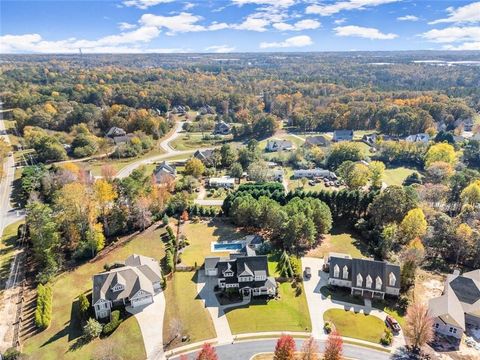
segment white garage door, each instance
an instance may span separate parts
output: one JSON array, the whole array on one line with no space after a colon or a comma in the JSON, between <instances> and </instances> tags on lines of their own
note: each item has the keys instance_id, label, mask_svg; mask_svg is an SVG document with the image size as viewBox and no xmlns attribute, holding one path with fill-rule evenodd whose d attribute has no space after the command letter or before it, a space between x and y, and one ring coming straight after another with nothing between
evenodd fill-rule
<instances>
[{"instance_id":1,"label":"white garage door","mask_svg":"<svg viewBox=\"0 0 480 360\"><path fill-rule=\"evenodd\" d=\"M149 304L153 302L152 296L148 296L141 298L132 300L132 307L136 307Z\"/></svg>"},{"instance_id":2,"label":"white garage door","mask_svg":"<svg viewBox=\"0 0 480 360\"><path fill-rule=\"evenodd\" d=\"M217 274L217 269L206 269L206 276L216 276Z\"/></svg>"}]
</instances>

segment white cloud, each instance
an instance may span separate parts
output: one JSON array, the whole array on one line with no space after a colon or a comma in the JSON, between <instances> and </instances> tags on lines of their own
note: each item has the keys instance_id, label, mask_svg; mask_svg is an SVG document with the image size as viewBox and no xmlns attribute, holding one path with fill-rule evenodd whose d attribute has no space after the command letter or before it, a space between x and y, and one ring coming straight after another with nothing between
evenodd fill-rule
<instances>
[{"instance_id":1,"label":"white cloud","mask_svg":"<svg viewBox=\"0 0 480 360\"><path fill-rule=\"evenodd\" d=\"M240 24L235 25L231 26L235 29L240 30L247 30L252 31L263 32L268 31L266 27L270 25L270 21L260 18L256 18L249 16Z\"/></svg>"},{"instance_id":2,"label":"white cloud","mask_svg":"<svg viewBox=\"0 0 480 360\"><path fill-rule=\"evenodd\" d=\"M346 0L342 1L339 1L333 4L325 5L320 5L316 4L308 6L306 9L306 14L317 14L323 16L329 16L340 12L346 10L363 10L369 7L373 7L385 4L396 2L401 0Z\"/></svg>"},{"instance_id":3,"label":"white cloud","mask_svg":"<svg viewBox=\"0 0 480 360\"><path fill-rule=\"evenodd\" d=\"M398 37L398 34L388 33L387 34L380 32L377 28L372 28L350 25L348 26L335 27L334 30L337 36L348 37L348 36L353 37L358 37L370 39L383 40L388 40L393 39Z\"/></svg>"},{"instance_id":4,"label":"white cloud","mask_svg":"<svg viewBox=\"0 0 480 360\"><path fill-rule=\"evenodd\" d=\"M172 35L176 33L192 32L220 30L230 27L229 25L224 23L213 23L208 26L204 26L197 23L204 18L200 16L194 15L190 13L183 12L173 16L162 16L150 14L143 14L139 22L144 25L159 28L165 28L168 30L167 35Z\"/></svg>"},{"instance_id":5,"label":"white cloud","mask_svg":"<svg viewBox=\"0 0 480 360\"><path fill-rule=\"evenodd\" d=\"M431 22L428 24L447 23L473 23L480 22L480 2L476 2L457 8L450 7L445 10L449 13L448 18L439 19Z\"/></svg>"},{"instance_id":6,"label":"white cloud","mask_svg":"<svg viewBox=\"0 0 480 360\"><path fill-rule=\"evenodd\" d=\"M291 37L281 42L264 42L260 43L259 47L263 49L270 48L284 48L303 47L308 46L313 44L313 42L309 36L304 35L300 35L300 36Z\"/></svg>"},{"instance_id":7,"label":"white cloud","mask_svg":"<svg viewBox=\"0 0 480 360\"><path fill-rule=\"evenodd\" d=\"M119 29L123 31L125 30L129 30L134 28L138 25L128 23L126 22L119 22L118 25Z\"/></svg>"},{"instance_id":8,"label":"white cloud","mask_svg":"<svg viewBox=\"0 0 480 360\"><path fill-rule=\"evenodd\" d=\"M240 6L248 4L263 5L267 5L277 7L285 7L283 8L289 7L295 4L297 0L232 0L233 3Z\"/></svg>"},{"instance_id":9,"label":"white cloud","mask_svg":"<svg viewBox=\"0 0 480 360\"><path fill-rule=\"evenodd\" d=\"M480 42L480 26L474 26L458 27L455 26L442 29L433 29L420 35L424 38L432 42L441 43L469 42Z\"/></svg>"},{"instance_id":10,"label":"white cloud","mask_svg":"<svg viewBox=\"0 0 480 360\"><path fill-rule=\"evenodd\" d=\"M469 42L461 44L457 46L449 44L450 45L444 45L443 48L447 50L480 50L480 41L478 42Z\"/></svg>"},{"instance_id":11,"label":"white cloud","mask_svg":"<svg viewBox=\"0 0 480 360\"><path fill-rule=\"evenodd\" d=\"M414 22L419 20L420 19L416 16L412 15L404 15L406 16L397 17L397 20L402 21L410 21Z\"/></svg>"},{"instance_id":12,"label":"white cloud","mask_svg":"<svg viewBox=\"0 0 480 360\"><path fill-rule=\"evenodd\" d=\"M205 48L205 51L217 53L227 53L231 52L235 50L235 47L233 47L226 45L215 45Z\"/></svg>"},{"instance_id":13,"label":"white cloud","mask_svg":"<svg viewBox=\"0 0 480 360\"><path fill-rule=\"evenodd\" d=\"M146 9L149 7L157 5L163 3L168 3L173 1L175 0L123 0L123 4L128 7L136 7L142 9Z\"/></svg>"},{"instance_id":14,"label":"white cloud","mask_svg":"<svg viewBox=\"0 0 480 360\"><path fill-rule=\"evenodd\" d=\"M341 19L337 19L333 22L338 25L345 23L347 19L345 18L339 18Z\"/></svg>"},{"instance_id":15,"label":"white cloud","mask_svg":"<svg viewBox=\"0 0 480 360\"><path fill-rule=\"evenodd\" d=\"M196 6L196 4L189 2L188 2L184 4L183 9L183 10L187 10L191 9Z\"/></svg>"},{"instance_id":16,"label":"white cloud","mask_svg":"<svg viewBox=\"0 0 480 360\"><path fill-rule=\"evenodd\" d=\"M276 29L282 31L299 31L303 30L316 29L320 27L321 23L318 21L310 19L305 19L299 21L292 25L293 24L283 23L285 22L278 23L274 23L273 26Z\"/></svg>"}]
</instances>

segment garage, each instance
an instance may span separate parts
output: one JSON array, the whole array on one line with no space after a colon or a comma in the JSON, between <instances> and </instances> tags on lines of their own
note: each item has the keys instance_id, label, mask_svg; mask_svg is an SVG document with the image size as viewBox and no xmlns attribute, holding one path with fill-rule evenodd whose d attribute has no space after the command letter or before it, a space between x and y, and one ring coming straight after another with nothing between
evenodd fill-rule
<instances>
[{"instance_id":1,"label":"garage","mask_svg":"<svg viewBox=\"0 0 480 360\"><path fill-rule=\"evenodd\" d=\"M151 295L148 295L148 296L137 298L131 300L131 305L133 308L138 307L143 305L147 305L152 303L153 301L153 299Z\"/></svg>"}]
</instances>

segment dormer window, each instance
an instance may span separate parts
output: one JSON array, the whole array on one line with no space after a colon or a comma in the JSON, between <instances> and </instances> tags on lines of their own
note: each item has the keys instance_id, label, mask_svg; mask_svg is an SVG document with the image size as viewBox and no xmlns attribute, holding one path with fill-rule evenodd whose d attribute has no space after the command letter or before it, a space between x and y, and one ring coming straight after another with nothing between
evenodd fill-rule
<instances>
[{"instance_id":1,"label":"dormer window","mask_svg":"<svg viewBox=\"0 0 480 360\"><path fill-rule=\"evenodd\" d=\"M380 277L378 275L376 278L375 284L376 284L375 286L376 290L380 290L382 289L382 285L383 283Z\"/></svg>"},{"instance_id":2,"label":"dormer window","mask_svg":"<svg viewBox=\"0 0 480 360\"><path fill-rule=\"evenodd\" d=\"M346 265L343 267L343 279L348 279L348 269Z\"/></svg>"},{"instance_id":3,"label":"dormer window","mask_svg":"<svg viewBox=\"0 0 480 360\"><path fill-rule=\"evenodd\" d=\"M366 286L367 288L371 288L372 286L372 279L370 275L368 275L366 279Z\"/></svg>"},{"instance_id":4,"label":"dormer window","mask_svg":"<svg viewBox=\"0 0 480 360\"><path fill-rule=\"evenodd\" d=\"M363 278L361 274L358 274L356 280L357 287L362 287L363 283Z\"/></svg>"},{"instance_id":5,"label":"dormer window","mask_svg":"<svg viewBox=\"0 0 480 360\"><path fill-rule=\"evenodd\" d=\"M389 286L395 286L396 284L396 279L395 275L391 272L390 271L389 278Z\"/></svg>"},{"instance_id":6,"label":"dormer window","mask_svg":"<svg viewBox=\"0 0 480 360\"><path fill-rule=\"evenodd\" d=\"M226 277L233 277L234 274L232 270L231 269L231 264L229 263L227 263L227 269L223 271L223 275Z\"/></svg>"},{"instance_id":7,"label":"dormer window","mask_svg":"<svg viewBox=\"0 0 480 360\"><path fill-rule=\"evenodd\" d=\"M124 286L120 284L116 284L116 285L112 287L112 291L115 292L122 291L124 288Z\"/></svg>"},{"instance_id":8,"label":"dormer window","mask_svg":"<svg viewBox=\"0 0 480 360\"><path fill-rule=\"evenodd\" d=\"M338 277L337 278L339 277L340 270L338 265L336 264L334 267L334 277Z\"/></svg>"}]
</instances>

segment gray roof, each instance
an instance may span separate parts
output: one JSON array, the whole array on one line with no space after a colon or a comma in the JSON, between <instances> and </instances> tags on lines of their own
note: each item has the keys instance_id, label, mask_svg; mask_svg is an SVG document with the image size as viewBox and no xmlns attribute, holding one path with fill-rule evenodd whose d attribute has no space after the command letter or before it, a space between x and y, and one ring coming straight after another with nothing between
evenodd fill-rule
<instances>
[{"instance_id":1,"label":"gray roof","mask_svg":"<svg viewBox=\"0 0 480 360\"><path fill-rule=\"evenodd\" d=\"M205 150L197 150L192 156L202 161L207 163L211 162L211 158L213 155L214 151L209 149Z\"/></svg>"},{"instance_id":2,"label":"gray roof","mask_svg":"<svg viewBox=\"0 0 480 360\"><path fill-rule=\"evenodd\" d=\"M311 136L306 138L305 143L305 144L310 145L314 145L325 146L329 144L331 142L326 137L322 135L317 135L319 136Z\"/></svg>"},{"instance_id":3,"label":"gray roof","mask_svg":"<svg viewBox=\"0 0 480 360\"><path fill-rule=\"evenodd\" d=\"M433 317L438 318L445 323L454 325L461 328L465 331L465 319L464 310L461 304L452 289L448 287L442 296L435 298L429 300L429 314Z\"/></svg>"},{"instance_id":4,"label":"gray roof","mask_svg":"<svg viewBox=\"0 0 480 360\"><path fill-rule=\"evenodd\" d=\"M353 138L354 133L353 130L335 130L333 135L335 140L335 138Z\"/></svg>"},{"instance_id":5,"label":"gray roof","mask_svg":"<svg viewBox=\"0 0 480 360\"><path fill-rule=\"evenodd\" d=\"M449 283L450 287L454 292L459 300L464 303L473 304L479 300L480 300L480 290L476 283L473 279L462 276L458 276Z\"/></svg>"},{"instance_id":6,"label":"gray roof","mask_svg":"<svg viewBox=\"0 0 480 360\"><path fill-rule=\"evenodd\" d=\"M206 256L204 265L205 269L212 269L216 268L217 265L220 260L220 257L207 257Z\"/></svg>"},{"instance_id":7,"label":"gray roof","mask_svg":"<svg viewBox=\"0 0 480 360\"><path fill-rule=\"evenodd\" d=\"M154 175L157 181L158 182L162 182L167 179L175 179L176 177L176 169L175 167L170 165L166 162L165 161L157 165L157 166L154 171Z\"/></svg>"},{"instance_id":8,"label":"gray roof","mask_svg":"<svg viewBox=\"0 0 480 360\"><path fill-rule=\"evenodd\" d=\"M123 129L119 127L114 127L116 126L112 127L111 127L106 134L107 137L123 136L126 135L126 131Z\"/></svg>"}]
</instances>

